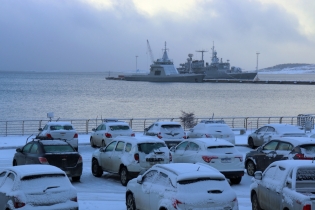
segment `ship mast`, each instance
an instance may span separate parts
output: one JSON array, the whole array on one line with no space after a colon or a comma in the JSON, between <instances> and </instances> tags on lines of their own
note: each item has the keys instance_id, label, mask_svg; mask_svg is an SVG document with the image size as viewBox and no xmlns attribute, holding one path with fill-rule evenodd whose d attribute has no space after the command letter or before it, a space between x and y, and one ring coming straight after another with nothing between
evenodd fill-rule
<instances>
[{"instance_id":1,"label":"ship mast","mask_svg":"<svg viewBox=\"0 0 315 210\"><path fill-rule=\"evenodd\" d=\"M198 50L195 52L201 52L202 54L202 62L203 60L203 56L204 52L209 52L205 50Z\"/></svg>"}]
</instances>

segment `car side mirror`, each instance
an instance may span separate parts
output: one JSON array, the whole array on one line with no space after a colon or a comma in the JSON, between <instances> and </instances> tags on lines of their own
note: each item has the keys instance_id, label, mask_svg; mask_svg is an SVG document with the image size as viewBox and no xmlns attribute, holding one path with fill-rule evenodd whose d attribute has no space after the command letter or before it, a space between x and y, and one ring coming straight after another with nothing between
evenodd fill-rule
<instances>
[{"instance_id":1,"label":"car side mirror","mask_svg":"<svg viewBox=\"0 0 315 210\"><path fill-rule=\"evenodd\" d=\"M175 146L172 146L170 149L171 152L175 152Z\"/></svg>"},{"instance_id":2,"label":"car side mirror","mask_svg":"<svg viewBox=\"0 0 315 210\"><path fill-rule=\"evenodd\" d=\"M43 131L43 129L41 128L39 128L38 131Z\"/></svg>"},{"instance_id":3,"label":"car side mirror","mask_svg":"<svg viewBox=\"0 0 315 210\"><path fill-rule=\"evenodd\" d=\"M137 183L140 184L142 184L142 175L138 175L137 179Z\"/></svg>"},{"instance_id":4,"label":"car side mirror","mask_svg":"<svg viewBox=\"0 0 315 210\"><path fill-rule=\"evenodd\" d=\"M254 174L254 178L258 180L262 180L262 172L260 171L256 171Z\"/></svg>"},{"instance_id":5,"label":"car side mirror","mask_svg":"<svg viewBox=\"0 0 315 210\"><path fill-rule=\"evenodd\" d=\"M16 151L17 152L22 152L21 148L17 148Z\"/></svg>"}]
</instances>

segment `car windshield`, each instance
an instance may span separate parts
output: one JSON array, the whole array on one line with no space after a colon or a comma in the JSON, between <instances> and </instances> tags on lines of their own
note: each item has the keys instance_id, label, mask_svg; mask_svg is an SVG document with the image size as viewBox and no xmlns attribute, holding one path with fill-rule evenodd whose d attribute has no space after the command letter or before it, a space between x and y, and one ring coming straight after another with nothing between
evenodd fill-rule
<instances>
[{"instance_id":1,"label":"car windshield","mask_svg":"<svg viewBox=\"0 0 315 210\"><path fill-rule=\"evenodd\" d=\"M46 153L53 153L68 152L75 152L75 150L69 145L44 145L44 149Z\"/></svg>"},{"instance_id":2,"label":"car windshield","mask_svg":"<svg viewBox=\"0 0 315 210\"><path fill-rule=\"evenodd\" d=\"M181 126L182 125L177 125L169 124L167 125L161 125L161 127L166 129L175 128L180 128Z\"/></svg>"},{"instance_id":3,"label":"car windshield","mask_svg":"<svg viewBox=\"0 0 315 210\"><path fill-rule=\"evenodd\" d=\"M112 125L114 126L110 126L110 130L114 131L119 130L129 130L129 126L125 125Z\"/></svg>"},{"instance_id":4,"label":"car windshield","mask_svg":"<svg viewBox=\"0 0 315 210\"><path fill-rule=\"evenodd\" d=\"M68 178L64 176L66 175L64 174L39 174L41 175L36 175L26 176L21 179L21 182L19 186L20 189L33 190L37 190L39 189L47 191L48 189L48 191L54 188L59 188L63 186L67 186L69 185Z\"/></svg>"},{"instance_id":5,"label":"car windshield","mask_svg":"<svg viewBox=\"0 0 315 210\"><path fill-rule=\"evenodd\" d=\"M158 149L162 147L166 147L165 144L161 143L140 143L139 145L138 143L138 148L139 152L144 152L142 153L148 154L155 149Z\"/></svg>"},{"instance_id":6,"label":"car windshield","mask_svg":"<svg viewBox=\"0 0 315 210\"><path fill-rule=\"evenodd\" d=\"M218 178L195 178L194 179L178 181L178 183L177 187L179 192L185 192L189 195L191 196L191 193L198 193L202 192L206 193L210 191L215 191L212 193L221 193L224 191L229 189L230 187L228 183L224 178Z\"/></svg>"},{"instance_id":7,"label":"car windshield","mask_svg":"<svg viewBox=\"0 0 315 210\"><path fill-rule=\"evenodd\" d=\"M236 148L232 145L218 145L214 146L211 146L207 147L207 151L213 153L220 153L224 154L229 153L235 153L237 152Z\"/></svg>"},{"instance_id":8,"label":"car windshield","mask_svg":"<svg viewBox=\"0 0 315 210\"><path fill-rule=\"evenodd\" d=\"M300 146L302 153L313 153L314 155L315 151L315 144L310 144L306 145L300 145Z\"/></svg>"},{"instance_id":9,"label":"car windshield","mask_svg":"<svg viewBox=\"0 0 315 210\"><path fill-rule=\"evenodd\" d=\"M53 125L49 127L51 128L49 129L54 130L73 130L73 127L70 125Z\"/></svg>"}]
</instances>

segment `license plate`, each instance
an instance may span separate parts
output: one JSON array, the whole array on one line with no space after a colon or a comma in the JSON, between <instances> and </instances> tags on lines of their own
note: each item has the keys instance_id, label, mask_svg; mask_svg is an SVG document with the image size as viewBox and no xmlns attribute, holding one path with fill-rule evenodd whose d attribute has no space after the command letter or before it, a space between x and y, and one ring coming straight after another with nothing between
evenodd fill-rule
<instances>
[{"instance_id":1,"label":"license plate","mask_svg":"<svg viewBox=\"0 0 315 210\"><path fill-rule=\"evenodd\" d=\"M230 163L231 162L231 158L222 158L221 161L223 163Z\"/></svg>"}]
</instances>

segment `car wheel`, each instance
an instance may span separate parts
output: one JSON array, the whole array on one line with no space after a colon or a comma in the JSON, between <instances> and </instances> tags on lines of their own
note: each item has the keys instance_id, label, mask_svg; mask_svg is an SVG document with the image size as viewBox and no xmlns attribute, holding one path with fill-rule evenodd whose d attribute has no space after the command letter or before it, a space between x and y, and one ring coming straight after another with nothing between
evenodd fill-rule
<instances>
[{"instance_id":1,"label":"car wheel","mask_svg":"<svg viewBox=\"0 0 315 210\"><path fill-rule=\"evenodd\" d=\"M239 184L241 182L242 178L243 177L239 177L235 178L230 178L230 182L233 184Z\"/></svg>"},{"instance_id":2,"label":"car wheel","mask_svg":"<svg viewBox=\"0 0 315 210\"><path fill-rule=\"evenodd\" d=\"M13 166L17 166L17 161L15 159L13 162Z\"/></svg>"},{"instance_id":3,"label":"car wheel","mask_svg":"<svg viewBox=\"0 0 315 210\"><path fill-rule=\"evenodd\" d=\"M247 174L250 176L254 176L255 170L256 172L256 167L253 161L249 160L246 165Z\"/></svg>"},{"instance_id":4,"label":"car wheel","mask_svg":"<svg viewBox=\"0 0 315 210\"><path fill-rule=\"evenodd\" d=\"M132 194L130 192L127 196L126 201L127 210L136 210L136 206L134 198Z\"/></svg>"},{"instance_id":5,"label":"car wheel","mask_svg":"<svg viewBox=\"0 0 315 210\"><path fill-rule=\"evenodd\" d=\"M97 160L95 158L92 162L92 174L96 177L101 177L103 173L103 171L99 165Z\"/></svg>"},{"instance_id":6,"label":"car wheel","mask_svg":"<svg viewBox=\"0 0 315 210\"><path fill-rule=\"evenodd\" d=\"M251 136L248 140L248 146L253 149L255 148L254 141L253 143L253 139Z\"/></svg>"},{"instance_id":7,"label":"car wheel","mask_svg":"<svg viewBox=\"0 0 315 210\"><path fill-rule=\"evenodd\" d=\"M79 182L80 180L80 176L74 176L76 177L72 177L72 181L75 182Z\"/></svg>"},{"instance_id":8,"label":"car wheel","mask_svg":"<svg viewBox=\"0 0 315 210\"><path fill-rule=\"evenodd\" d=\"M129 180L128 179L128 171L126 167L122 167L120 171L120 180L122 185L125 186L126 186Z\"/></svg>"},{"instance_id":9,"label":"car wheel","mask_svg":"<svg viewBox=\"0 0 315 210\"><path fill-rule=\"evenodd\" d=\"M102 140L102 147L105 147L106 145L106 144L104 140Z\"/></svg>"},{"instance_id":10,"label":"car wheel","mask_svg":"<svg viewBox=\"0 0 315 210\"><path fill-rule=\"evenodd\" d=\"M252 201L252 210L262 210L259 204L259 202L256 194L255 192L252 196L251 203Z\"/></svg>"},{"instance_id":11,"label":"car wheel","mask_svg":"<svg viewBox=\"0 0 315 210\"><path fill-rule=\"evenodd\" d=\"M95 148L96 147L94 143L92 136L90 139L90 143L91 147Z\"/></svg>"}]
</instances>

